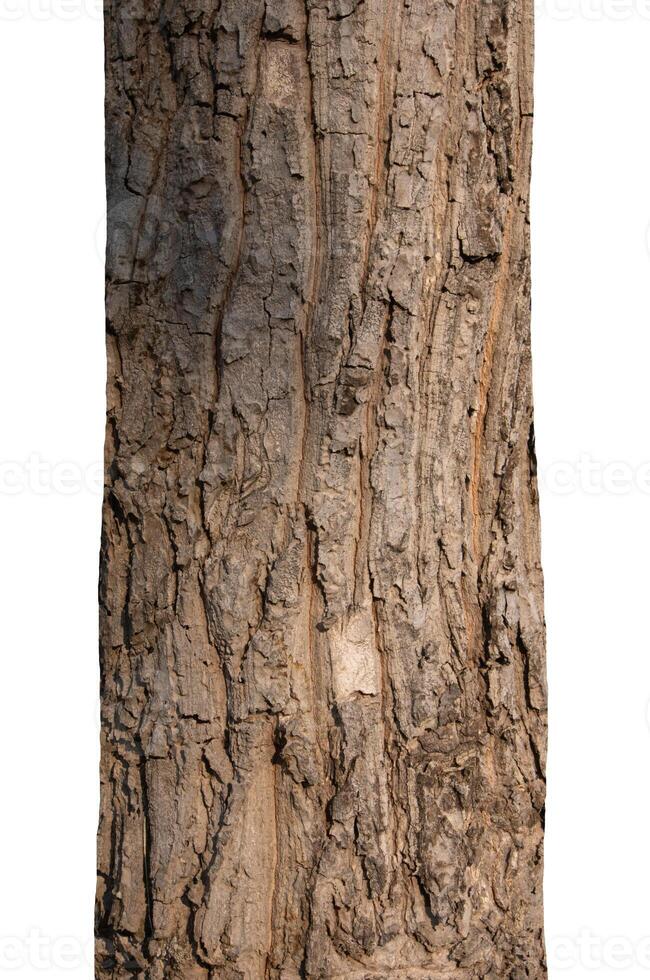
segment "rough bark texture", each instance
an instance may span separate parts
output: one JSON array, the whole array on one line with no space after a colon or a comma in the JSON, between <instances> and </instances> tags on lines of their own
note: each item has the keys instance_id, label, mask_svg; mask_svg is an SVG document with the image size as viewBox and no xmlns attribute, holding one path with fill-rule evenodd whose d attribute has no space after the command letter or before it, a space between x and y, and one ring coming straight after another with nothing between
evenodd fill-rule
<instances>
[{"instance_id":1,"label":"rough bark texture","mask_svg":"<svg viewBox=\"0 0 650 980\"><path fill-rule=\"evenodd\" d=\"M204 979L544 978L541 892L545 732L544 636L530 375L528 200L531 135L532 0L149 0L108 0L106 12L109 239L107 281L109 407L101 589L103 739L96 976Z\"/></svg>"}]
</instances>

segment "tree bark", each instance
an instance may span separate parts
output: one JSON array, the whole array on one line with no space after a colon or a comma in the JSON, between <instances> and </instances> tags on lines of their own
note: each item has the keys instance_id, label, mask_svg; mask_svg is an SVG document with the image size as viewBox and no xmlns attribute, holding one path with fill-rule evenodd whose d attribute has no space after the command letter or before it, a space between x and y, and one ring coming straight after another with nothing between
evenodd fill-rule
<instances>
[{"instance_id":1,"label":"tree bark","mask_svg":"<svg viewBox=\"0 0 650 980\"><path fill-rule=\"evenodd\" d=\"M544 978L542 907L545 723L544 632L531 397L528 204L532 111L532 0L141 0L108 0L106 13L108 241L107 274L108 418L100 600L103 733L97 922L97 978L208 979Z\"/></svg>"}]
</instances>

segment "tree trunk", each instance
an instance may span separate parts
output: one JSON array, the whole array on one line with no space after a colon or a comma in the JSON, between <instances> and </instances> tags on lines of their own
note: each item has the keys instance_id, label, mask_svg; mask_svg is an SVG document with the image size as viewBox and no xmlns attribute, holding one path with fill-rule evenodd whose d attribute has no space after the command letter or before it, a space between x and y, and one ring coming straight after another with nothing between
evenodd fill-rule
<instances>
[{"instance_id":1,"label":"tree trunk","mask_svg":"<svg viewBox=\"0 0 650 980\"><path fill-rule=\"evenodd\" d=\"M108 429L101 586L103 736L96 977L352 980L545 977L541 896L545 733L544 635L530 373L528 200L532 113L531 0L139 0L108 0L106 13L108 236Z\"/></svg>"}]
</instances>

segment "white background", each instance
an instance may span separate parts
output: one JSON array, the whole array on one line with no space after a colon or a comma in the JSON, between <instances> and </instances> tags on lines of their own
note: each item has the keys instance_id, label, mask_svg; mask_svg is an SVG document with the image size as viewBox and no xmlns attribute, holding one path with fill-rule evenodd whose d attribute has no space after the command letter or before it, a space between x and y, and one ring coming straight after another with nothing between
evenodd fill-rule
<instances>
[{"instance_id":1,"label":"white background","mask_svg":"<svg viewBox=\"0 0 650 980\"><path fill-rule=\"evenodd\" d=\"M535 384L538 455L542 480L543 547L546 576L551 723L546 880L546 917L551 979L650 974L650 659L649 652L650 456L648 416L650 233L650 0L543 0L537 11L536 121L533 195ZM0 364L0 593L2 800L0 812L0 972L22 978L39 976L91 978L98 746L96 595L100 505L98 477L103 435L103 48L97 0L0 0L0 245L2 342Z\"/></svg>"}]
</instances>

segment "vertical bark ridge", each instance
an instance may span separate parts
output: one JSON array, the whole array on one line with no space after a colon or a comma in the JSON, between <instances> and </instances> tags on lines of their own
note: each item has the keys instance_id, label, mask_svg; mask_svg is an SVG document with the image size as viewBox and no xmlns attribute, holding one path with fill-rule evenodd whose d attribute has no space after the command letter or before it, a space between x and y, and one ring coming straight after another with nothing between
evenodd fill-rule
<instances>
[{"instance_id":1,"label":"vertical bark ridge","mask_svg":"<svg viewBox=\"0 0 650 980\"><path fill-rule=\"evenodd\" d=\"M511 258L513 231L516 209L520 204L522 173L519 160L520 142L519 137L516 142L514 171L517 176L511 199L509 203L504 226L502 250L498 263L497 278L483 349L481 366L478 382L478 406L476 410L472 470L470 489L472 516L474 526L473 543L475 560L480 567L482 557L480 542L481 519L478 506L481 476L480 471L482 456L482 441L484 436L497 334L501 324L508 295L509 284L512 277ZM525 172L522 180L526 180Z\"/></svg>"}]
</instances>

